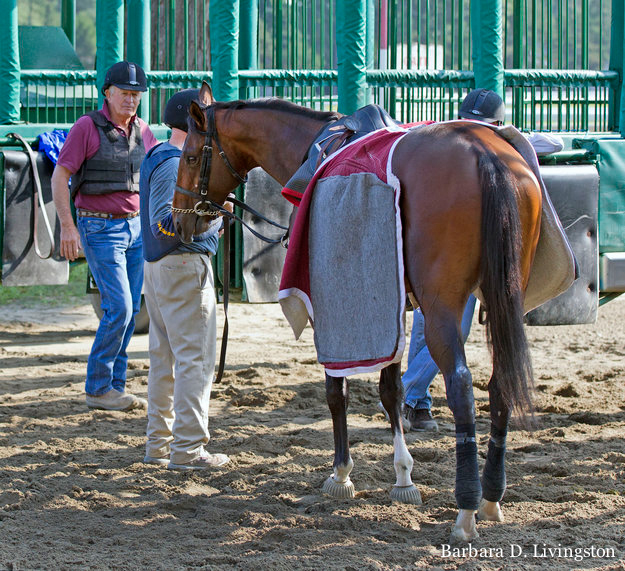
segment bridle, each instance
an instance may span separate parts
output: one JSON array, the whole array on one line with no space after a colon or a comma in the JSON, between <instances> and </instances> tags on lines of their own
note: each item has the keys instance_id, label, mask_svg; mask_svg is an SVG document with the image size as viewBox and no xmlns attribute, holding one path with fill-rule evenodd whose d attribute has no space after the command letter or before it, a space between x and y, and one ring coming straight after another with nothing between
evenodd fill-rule
<instances>
[{"instance_id":1,"label":"bridle","mask_svg":"<svg viewBox=\"0 0 625 571\"><path fill-rule=\"evenodd\" d=\"M196 132L205 137L202 151L197 193L176 185L175 190L180 193L193 198L200 196L200 200L196 203L192 209L182 209L171 206L172 212L183 213L194 213L199 216L215 217L221 214L227 216L231 214L223 206L216 202L208 199L208 189L212 163L213 147L211 142L215 142L221 158L234 179L240 184L245 184L248 179L247 175L241 176L232 165L226 155L220 142L216 127L215 116L215 109L210 106L205 107L207 123L206 131L197 130Z\"/></svg>"},{"instance_id":2,"label":"bridle","mask_svg":"<svg viewBox=\"0 0 625 571\"><path fill-rule=\"evenodd\" d=\"M214 140L220 156L233 178L240 184L245 184L248 180L247 173L243 176L234 168L225 153L218 136L215 119L215 109L209 106L205 108L207 121L207 131L195 131L205 137L201 157L200 172L197 192L175 185L175 191L193 198L199 197L193 208L183 209L171 206L172 213L190 214L194 213L198 216L216 217L222 215L227 218L239 222L258 238L270 244L280 243L286 247L287 233L277 238L267 238L253 228L238 216L228 210L222 205L208 198L208 190L212 161L213 149L212 144ZM271 225L286 231L288 228L271 220L230 194L228 201L267 223Z\"/></svg>"}]
</instances>

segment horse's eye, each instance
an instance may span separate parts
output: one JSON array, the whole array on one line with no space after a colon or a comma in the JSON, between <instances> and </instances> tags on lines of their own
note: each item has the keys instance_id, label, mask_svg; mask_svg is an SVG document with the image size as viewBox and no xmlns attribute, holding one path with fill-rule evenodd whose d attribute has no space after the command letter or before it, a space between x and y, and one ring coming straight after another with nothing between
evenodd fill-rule
<instances>
[{"instance_id":1,"label":"horse's eye","mask_svg":"<svg viewBox=\"0 0 625 571\"><path fill-rule=\"evenodd\" d=\"M187 156L186 158L186 162L191 165L193 165L197 163L197 157L195 156Z\"/></svg>"}]
</instances>

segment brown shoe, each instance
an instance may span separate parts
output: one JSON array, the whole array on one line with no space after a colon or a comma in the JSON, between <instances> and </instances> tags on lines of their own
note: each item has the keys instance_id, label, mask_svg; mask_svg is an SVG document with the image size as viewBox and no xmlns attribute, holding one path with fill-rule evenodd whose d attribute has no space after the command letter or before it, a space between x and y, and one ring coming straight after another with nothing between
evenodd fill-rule
<instances>
[{"instance_id":1,"label":"brown shoe","mask_svg":"<svg viewBox=\"0 0 625 571\"><path fill-rule=\"evenodd\" d=\"M430 409L415 409L405 404L403 414L405 420L404 427L409 426L409 430L414 431L438 431L438 424L433 418Z\"/></svg>"},{"instance_id":2,"label":"brown shoe","mask_svg":"<svg viewBox=\"0 0 625 571\"><path fill-rule=\"evenodd\" d=\"M130 393L122 392L112 389L102 395L95 396L86 394L86 404L91 409L122 411L127 411L135 409L147 409L147 401Z\"/></svg>"}]
</instances>

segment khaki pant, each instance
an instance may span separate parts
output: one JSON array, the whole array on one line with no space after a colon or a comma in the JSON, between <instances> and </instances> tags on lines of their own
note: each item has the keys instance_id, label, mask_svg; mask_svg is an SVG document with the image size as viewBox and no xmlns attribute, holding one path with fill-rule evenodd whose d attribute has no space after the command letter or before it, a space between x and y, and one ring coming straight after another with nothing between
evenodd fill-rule
<instances>
[{"instance_id":1,"label":"khaki pant","mask_svg":"<svg viewBox=\"0 0 625 571\"><path fill-rule=\"evenodd\" d=\"M170 456L170 461L177 464L191 462L201 454L210 437L208 429L208 413L211 387L214 375L216 348L216 307L212 269L209 255L200 254L176 254L166 256L156 262L146 262L144 272L144 294L150 321L149 333L148 416L146 454L157 458Z\"/></svg>"}]
</instances>

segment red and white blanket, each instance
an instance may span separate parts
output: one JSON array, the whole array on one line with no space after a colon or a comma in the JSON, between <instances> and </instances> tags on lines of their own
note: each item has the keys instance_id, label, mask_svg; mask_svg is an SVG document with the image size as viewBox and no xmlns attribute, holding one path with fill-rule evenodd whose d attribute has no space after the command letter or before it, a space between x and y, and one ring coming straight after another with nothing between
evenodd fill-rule
<instances>
[{"instance_id":1,"label":"red and white blanket","mask_svg":"<svg viewBox=\"0 0 625 571\"><path fill-rule=\"evenodd\" d=\"M404 315L405 298L402 236L399 209L399 182L391 171L392 154L397 144L408 131L398 128L389 128L373 132L344 147L324 161L302 195L297 216L292 230L280 286L279 298L283 311L298 339L308 322L313 325L318 358L330 376L342 376L379 370L388 364L400 360L405 346Z\"/></svg>"}]
</instances>

